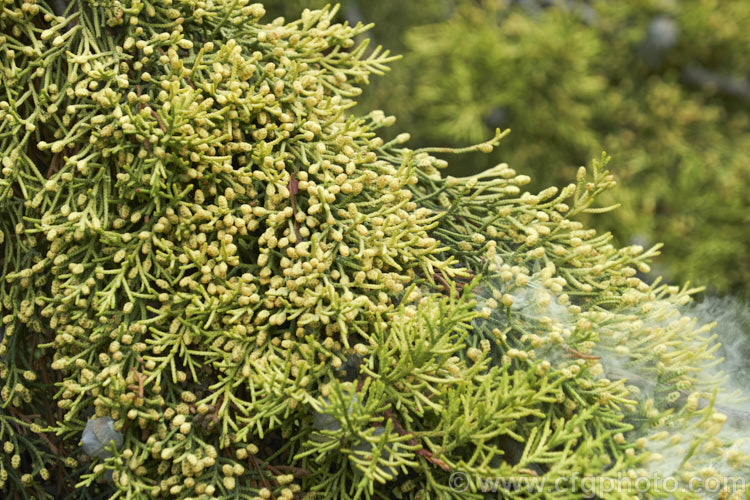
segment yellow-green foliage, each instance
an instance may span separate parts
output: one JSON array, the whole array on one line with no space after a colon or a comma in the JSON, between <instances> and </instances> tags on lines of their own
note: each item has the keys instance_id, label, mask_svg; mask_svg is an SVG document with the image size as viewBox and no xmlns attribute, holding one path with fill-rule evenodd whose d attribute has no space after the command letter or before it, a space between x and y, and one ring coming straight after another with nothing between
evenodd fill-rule
<instances>
[{"instance_id":1,"label":"yellow-green foliage","mask_svg":"<svg viewBox=\"0 0 750 500\"><path fill-rule=\"evenodd\" d=\"M453 163L451 172L474 173L502 161L526 167L540 189L550 182L562 183L603 149L613 155L612 170L624 187L606 198L624 207L598 226L615 229L618 242L666 243L660 269L672 282L690 280L717 292L747 294L750 280L750 241L747 236L749 199L745 187L750 179L750 87L747 58L750 47L750 4L742 0L719 2L710 0L660 1L516 1L496 0L445 2L415 2L427 12L423 19L395 15L368 17L379 25L399 26L402 36L377 39L404 54L403 60L394 64L394 75L376 84L365 99L368 104L399 115L399 127L410 132L416 145L446 144L455 146L487 136L497 125L513 131L496 153L486 158L471 156ZM349 12L357 4L365 11L371 2L347 2Z\"/></svg>"},{"instance_id":2,"label":"yellow-green foliage","mask_svg":"<svg viewBox=\"0 0 750 500\"><path fill-rule=\"evenodd\" d=\"M585 228L578 216L605 210L594 207L595 198L615 185L604 158L577 172L575 183L534 193L521 190L531 179L502 164L469 179L441 176L445 153L492 151L504 133L464 150L406 148L407 134L385 143L377 131L395 120L382 112L348 113L368 76L383 71L390 56L353 41L365 28L332 23L335 11L303 11L300 20L263 22L264 6L243 1L163 2L73 0L60 12L58 3L3 1L0 16L0 229L2 336L0 347L0 440L0 487L7 498L417 498L481 498L485 478L544 478L551 481L536 498L580 498L575 474L619 478L659 471L674 475L685 488L696 474L747 477L747 447L721 426L725 422L746 425L743 409L714 406L716 382L704 370L713 360L709 328L680 315L691 291L639 280L656 249L613 246L610 236ZM646 436L656 433L671 449L647 448ZM468 482L456 489L455 474L464 474ZM676 496L694 499L700 492L686 490ZM646 489L657 494L663 485L653 481ZM523 489L507 495L528 497Z\"/></svg>"}]
</instances>

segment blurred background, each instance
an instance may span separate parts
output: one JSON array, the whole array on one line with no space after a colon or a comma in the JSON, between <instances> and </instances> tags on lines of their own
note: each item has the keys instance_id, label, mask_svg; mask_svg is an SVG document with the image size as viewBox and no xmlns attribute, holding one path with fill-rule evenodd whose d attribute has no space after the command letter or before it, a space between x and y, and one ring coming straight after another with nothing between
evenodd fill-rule
<instances>
[{"instance_id":1,"label":"blurred background","mask_svg":"<svg viewBox=\"0 0 750 500\"><path fill-rule=\"evenodd\" d=\"M710 294L750 297L750 23L750 1L746 0L411 0L341 0L340 21L376 23L369 35L373 42L403 56L386 76L373 79L357 106L363 113L378 108L399 118L388 134L411 133L410 147L441 145L461 147L490 138L496 126L513 131L491 155L450 156L449 175L466 176L504 161L533 178L532 190L571 182L579 165L587 165L604 150L613 157L609 166L620 184L601 204L621 203L619 210L594 217L588 222L602 231L611 231L619 244L665 245L651 275L663 275L671 282L706 286ZM321 8L326 2L310 0L272 0L264 2L270 20L279 15L295 20L304 8Z\"/></svg>"}]
</instances>

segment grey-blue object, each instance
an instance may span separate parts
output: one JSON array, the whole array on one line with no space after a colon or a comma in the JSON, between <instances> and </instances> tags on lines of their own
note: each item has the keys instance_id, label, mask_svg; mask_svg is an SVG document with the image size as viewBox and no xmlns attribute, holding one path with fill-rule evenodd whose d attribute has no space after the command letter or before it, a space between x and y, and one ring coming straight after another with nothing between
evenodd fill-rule
<instances>
[{"instance_id":1,"label":"grey-blue object","mask_svg":"<svg viewBox=\"0 0 750 500\"><path fill-rule=\"evenodd\" d=\"M649 66L656 67L660 66L668 51L672 49L678 42L680 29L678 24L674 19L664 16L658 16L651 21L647 30L646 36L639 50L640 54Z\"/></svg>"},{"instance_id":2,"label":"grey-blue object","mask_svg":"<svg viewBox=\"0 0 750 500\"><path fill-rule=\"evenodd\" d=\"M93 457L105 459L113 455L107 448L113 443L115 448L119 448L123 443L123 434L114 429L114 421L110 416L105 417L89 419L82 434L82 445L85 453Z\"/></svg>"},{"instance_id":3,"label":"grey-blue object","mask_svg":"<svg viewBox=\"0 0 750 500\"><path fill-rule=\"evenodd\" d=\"M313 416L313 428L320 430L337 431L342 428L340 422L333 416L324 412L315 412ZM348 408L350 416L352 412L354 403L358 402L358 398L355 394ZM324 396L323 400L326 406L330 405L330 399Z\"/></svg>"},{"instance_id":4,"label":"grey-blue object","mask_svg":"<svg viewBox=\"0 0 750 500\"><path fill-rule=\"evenodd\" d=\"M679 27L676 21L670 17L660 16L653 19L649 26L646 39L653 49L660 50L668 50L675 46L679 37Z\"/></svg>"},{"instance_id":5,"label":"grey-blue object","mask_svg":"<svg viewBox=\"0 0 750 500\"><path fill-rule=\"evenodd\" d=\"M324 408L323 412L315 412L313 416L313 428L319 431L325 430L334 432L341 429L341 423L333 416L324 412L326 406L330 405L330 399L323 396ZM352 451L363 453L371 453L374 449L374 445L365 440L362 440L352 447ZM398 475L398 469L394 467L379 464L378 469L383 473L394 477ZM393 443L387 443L382 453L382 457L386 460L390 459L393 448ZM354 404L359 404L357 395L355 393L349 405L348 411L351 416ZM373 432L373 436L381 436L386 430L382 427L376 427Z\"/></svg>"},{"instance_id":6,"label":"grey-blue object","mask_svg":"<svg viewBox=\"0 0 750 500\"><path fill-rule=\"evenodd\" d=\"M504 125L508 123L509 119L509 113L507 107L495 107L485 116L484 121L485 125L489 128L493 129Z\"/></svg>"},{"instance_id":7,"label":"grey-blue object","mask_svg":"<svg viewBox=\"0 0 750 500\"><path fill-rule=\"evenodd\" d=\"M698 65L691 65L683 70L681 77L684 82L696 86L734 98L738 98L746 101L750 101L750 84L744 79L721 74L707 69Z\"/></svg>"}]
</instances>

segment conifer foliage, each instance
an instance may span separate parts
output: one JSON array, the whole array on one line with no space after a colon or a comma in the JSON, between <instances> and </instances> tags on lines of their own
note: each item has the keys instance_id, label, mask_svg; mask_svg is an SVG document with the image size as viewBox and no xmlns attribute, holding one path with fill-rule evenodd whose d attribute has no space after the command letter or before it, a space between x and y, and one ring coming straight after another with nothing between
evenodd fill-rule
<instances>
[{"instance_id":1,"label":"conifer foliage","mask_svg":"<svg viewBox=\"0 0 750 500\"><path fill-rule=\"evenodd\" d=\"M619 248L575 219L582 213L596 213L595 198L615 185L604 156L569 185L532 194L521 189L530 179L503 164L471 178L442 177L443 156L468 151L491 152L504 134L463 150L406 147L407 134L385 143L377 131L395 120L381 112L349 113L364 83L387 68L389 54L353 40L367 27L333 23L335 9L305 10L299 20L265 22L263 5L234 1L2 1L0 16L0 297L3 334L0 346L0 487L7 498L482 498L485 478L540 478L571 481L575 474L635 478L649 460L687 483L697 469L746 475L742 442L731 447L721 423L746 418L742 410L717 408L714 382L701 369L713 360L708 328L680 316L691 291L638 280L656 249ZM568 485L535 492L516 487L505 491L509 497L577 498L581 489ZM648 444L664 442L682 451L676 465L669 454Z\"/></svg>"}]
</instances>

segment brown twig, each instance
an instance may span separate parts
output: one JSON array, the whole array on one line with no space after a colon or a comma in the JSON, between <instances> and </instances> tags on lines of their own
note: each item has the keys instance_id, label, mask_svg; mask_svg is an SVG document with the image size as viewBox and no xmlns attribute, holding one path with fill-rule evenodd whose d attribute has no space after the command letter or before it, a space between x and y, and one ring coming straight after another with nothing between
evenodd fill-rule
<instances>
[{"instance_id":1,"label":"brown twig","mask_svg":"<svg viewBox=\"0 0 750 500\"><path fill-rule=\"evenodd\" d=\"M415 453L424 458L429 462L445 471L450 471L450 468L446 462L441 459L434 456L431 452L420 445L414 438L411 438L407 441L410 446L421 446ZM389 409L383 411L384 416L393 422L394 428L401 436L410 436L411 434L403 428L403 427L393 414L393 412Z\"/></svg>"},{"instance_id":2,"label":"brown twig","mask_svg":"<svg viewBox=\"0 0 750 500\"><path fill-rule=\"evenodd\" d=\"M131 367L131 370L135 375L139 385L132 385L128 386L128 389L135 390L139 391L137 393L139 398L144 398L144 383L147 378L145 375L140 373L135 367Z\"/></svg>"},{"instance_id":3,"label":"brown twig","mask_svg":"<svg viewBox=\"0 0 750 500\"><path fill-rule=\"evenodd\" d=\"M156 119L158 124L163 132L167 134L167 130L166 127L156 111L152 109L151 110L152 116Z\"/></svg>"},{"instance_id":4,"label":"brown twig","mask_svg":"<svg viewBox=\"0 0 750 500\"><path fill-rule=\"evenodd\" d=\"M263 463L264 467L270 471L277 475L282 475L284 471L289 471L295 478L310 475L310 471L306 470L307 469L292 466L280 465L270 465Z\"/></svg>"},{"instance_id":5,"label":"brown twig","mask_svg":"<svg viewBox=\"0 0 750 500\"><path fill-rule=\"evenodd\" d=\"M257 459L252 454L248 454L248 461L257 472L260 477L262 482L264 486L270 490L274 489L272 485L268 480L263 473L263 471ZM276 497L271 492L271 498L275 500Z\"/></svg>"},{"instance_id":6,"label":"brown twig","mask_svg":"<svg viewBox=\"0 0 750 500\"><path fill-rule=\"evenodd\" d=\"M451 288L450 284L447 281L442 275L440 272L436 272L432 276L438 280L442 286L444 291L446 292L450 292ZM458 289L453 290L455 294L455 298L459 298L459 294Z\"/></svg>"},{"instance_id":7,"label":"brown twig","mask_svg":"<svg viewBox=\"0 0 750 500\"><path fill-rule=\"evenodd\" d=\"M588 355L576 350L565 344L561 344L561 347L568 352L574 355L575 357L588 360L599 360L601 357L593 355Z\"/></svg>"}]
</instances>

